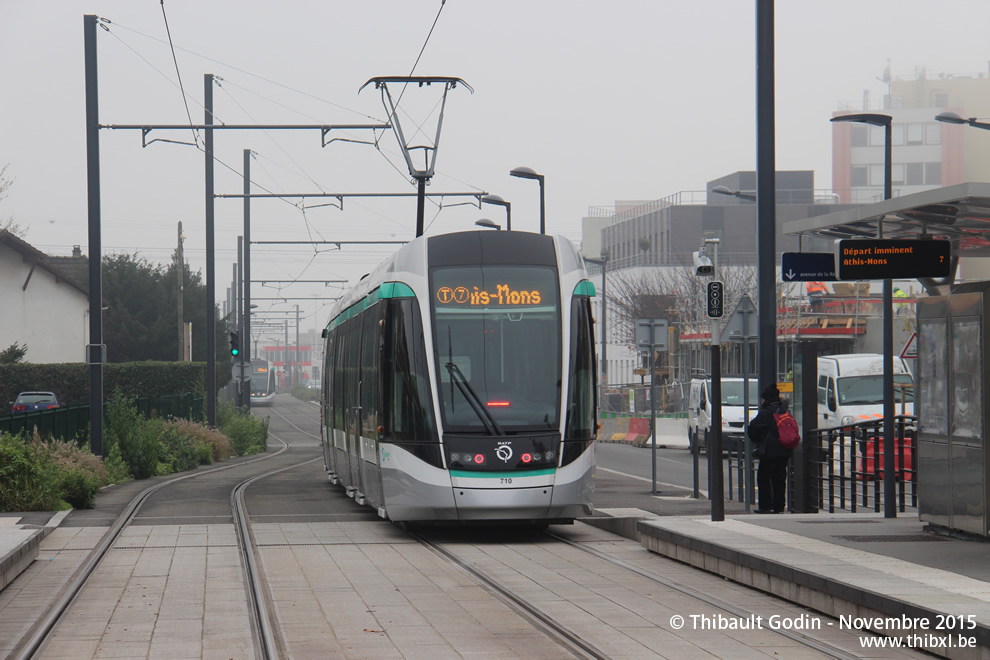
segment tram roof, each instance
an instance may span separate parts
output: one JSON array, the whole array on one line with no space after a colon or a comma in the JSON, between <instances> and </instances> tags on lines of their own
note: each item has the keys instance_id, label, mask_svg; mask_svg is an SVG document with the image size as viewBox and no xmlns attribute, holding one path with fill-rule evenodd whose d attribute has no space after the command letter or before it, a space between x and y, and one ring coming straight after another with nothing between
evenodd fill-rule
<instances>
[{"instance_id":1,"label":"tram roof","mask_svg":"<svg viewBox=\"0 0 990 660\"><path fill-rule=\"evenodd\" d=\"M915 239L924 235L944 237L951 241L954 256L990 257L990 183L978 183L970 182L924 191L826 215L784 222L782 226L784 234L800 234L828 239L876 238L881 221L884 239Z\"/></svg>"}]
</instances>

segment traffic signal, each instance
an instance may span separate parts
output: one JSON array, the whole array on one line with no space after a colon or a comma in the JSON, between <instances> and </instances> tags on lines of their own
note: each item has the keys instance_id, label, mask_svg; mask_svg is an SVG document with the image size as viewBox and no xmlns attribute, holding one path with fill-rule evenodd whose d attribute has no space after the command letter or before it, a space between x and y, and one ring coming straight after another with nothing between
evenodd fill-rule
<instances>
[{"instance_id":1,"label":"traffic signal","mask_svg":"<svg viewBox=\"0 0 990 660\"><path fill-rule=\"evenodd\" d=\"M710 318L719 318L723 317L724 299L723 282L716 280L707 283L707 316Z\"/></svg>"},{"instance_id":2,"label":"traffic signal","mask_svg":"<svg viewBox=\"0 0 990 660\"><path fill-rule=\"evenodd\" d=\"M230 332L230 351L231 355L235 357L239 356L240 351L239 344L239 338L238 333L234 332Z\"/></svg>"}]
</instances>

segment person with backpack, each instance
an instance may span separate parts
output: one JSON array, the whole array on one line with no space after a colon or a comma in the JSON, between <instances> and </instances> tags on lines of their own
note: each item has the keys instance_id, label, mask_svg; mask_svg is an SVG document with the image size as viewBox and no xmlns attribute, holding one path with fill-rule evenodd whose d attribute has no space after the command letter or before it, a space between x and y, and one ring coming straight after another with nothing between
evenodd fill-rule
<instances>
[{"instance_id":1,"label":"person with backpack","mask_svg":"<svg viewBox=\"0 0 990 660\"><path fill-rule=\"evenodd\" d=\"M758 413L748 426L748 435L754 447L753 456L760 458L757 476L758 494L758 507L755 513L784 513L786 506L786 479L788 462L794 449L800 443L800 437L795 420L788 410L788 402L781 399L776 383L772 383L764 389L761 395L761 406Z\"/></svg>"}]
</instances>

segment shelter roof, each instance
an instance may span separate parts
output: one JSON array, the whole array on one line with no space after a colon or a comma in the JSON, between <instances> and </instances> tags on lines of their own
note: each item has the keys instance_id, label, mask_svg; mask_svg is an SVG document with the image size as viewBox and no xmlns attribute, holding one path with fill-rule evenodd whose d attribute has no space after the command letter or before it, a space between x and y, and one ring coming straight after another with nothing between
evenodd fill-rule
<instances>
[{"instance_id":1,"label":"shelter roof","mask_svg":"<svg viewBox=\"0 0 990 660\"><path fill-rule=\"evenodd\" d=\"M917 239L925 236L948 239L952 244L952 255L966 257L990 257L990 183L974 183L970 182L924 191L825 215L784 222L782 228L784 234L800 234L830 239L878 238L881 222L884 239Z\"/></svg>"}]
</instances>

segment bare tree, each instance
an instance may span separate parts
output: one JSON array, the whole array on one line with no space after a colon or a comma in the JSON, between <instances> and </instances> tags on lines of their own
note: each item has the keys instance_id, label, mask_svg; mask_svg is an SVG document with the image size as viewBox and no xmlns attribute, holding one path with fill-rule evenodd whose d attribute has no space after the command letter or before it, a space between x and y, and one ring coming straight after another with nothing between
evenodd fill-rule
<instances>
[{"instance_id":1,"label":"bare tree","mask_svg":"<svg viewBox=\"0 0 990 660\"><path fill-rule=\"evenodd\" d=\"M19 237L23 238L27 230L17 223L12 215L0 221L0 231L5 230ZM15 181L6 174L9 163L0 168L0 201L6 198L9 190Z\"/></svg>"},{"instance_id":2,"label":"bare tree","mask_svg":"<svg viewBox=\"0 0 990 660\"><path fill-rule=\"evenodd\" d=\"M608 304L610 312L610 323L619 337L634 341L636 320L640 318L666 319L671 324L678 323L689 327L698 326L707 321L706 308L708 278L696 276L692 267L674 266L630 269L609 273ZM754 266L746 265L738 266L728 265L720 268L719 277L725 284L726 297L724 307L727 313L725 320L744 293L756 300L757 273Z\"/></svg>"}]
</instances>

